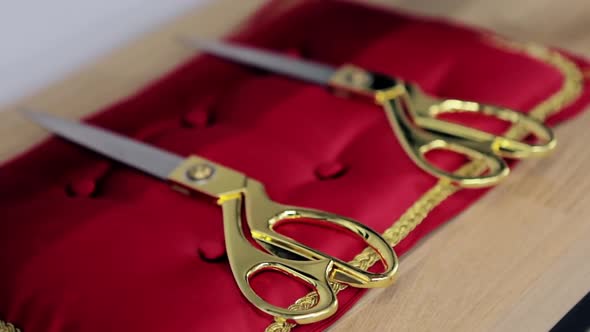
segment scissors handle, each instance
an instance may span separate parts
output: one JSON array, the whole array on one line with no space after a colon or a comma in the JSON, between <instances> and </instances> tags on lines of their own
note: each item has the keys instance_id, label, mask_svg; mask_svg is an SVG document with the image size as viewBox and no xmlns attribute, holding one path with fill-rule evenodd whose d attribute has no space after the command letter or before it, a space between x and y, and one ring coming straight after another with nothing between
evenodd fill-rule
<instances>
[{"instance_id":1,"label":"scissors handle","mask_svg":"<svg viewBox=\"0 0 590 332\"><path fill-rule=\"evenodd\" d=\"M192 156L184 161L169 175L169 179L177 185L216 197L223 210L224 228L227 253L234 278L243 295L254 305L263 311L281 320L292 321L302 324L315 322L333 315L339 304L330 283L337 282L356 287L370 288L387 286L394 282L398 266L398 260L390 245L375 231L353 220L325 212L283 205L270 200L261 183L247 177L243 174L200 157ZM306 221L310 219L338 226L353 233L362 239L378 253L385 268L383 273L374 273L362 270L336 258L304 245L275 231L273 227L280 223L295 219ZM259 296L250 286L250 281L253 276L266 270L272 270L280 272L305 283L318 293L318 303L310 308L295 311L273 305ZM254 247L250 237L264 248L265 252ZM246 225L249 230L249 237L244 229Z\"/></svg>"},{"instance_id":2,"label":"scissors handle","mask_svg":"<svg viewBox=\"0 0 590 332\"><path fill-rule=\"evenodd\" d=\"M219 199L223 209L225 234L228 256L234 277L244 296L261 310L282 320L305 324L316 322L327 318L334 314L338 306L336 295L330 283L337 282L363 288L385 287L391 284L395 279L398 264L397 259L390 246L377 233L358 223L342 221L322 212L289 207L261 198L263 188L260 183L252 180L252 185L248 185L244 195ZM386 271L382 273L371 273L352 266L336 258L315 250L274 231L271 227L282 220L300 219L312 218L318 221L330 222L354 231L379 253L386 267ZM318 293L318 301L313 307L295 311L273 305L262 298L253 290L249 283L252 277L266 270L277 271L303 282ZM252 238L260 243L269 253L265 253L255 249L245 236L240 216L244 215L242 208L245 204L247 222Z\"/></svg>"},{"instance_id":3,"label":"scissors handle","mask_svg":"<svg viewBox=\"0 0 590 332\"><path fill-rule=\"evenodd\" d=\"M458 132L453 130L429 131L421 128L410 119L410 114L413 114L413 101L406 92L385 91L378 93L376 99L385 109L388 119L398 140L406 152L421 169L438 178L446 180L466 188L478 188L491 186L497 184L509 174L508 164L498 155L494 152L492 144L487 144L464 137ZM474 161L478 160L486 164L487 171L484 175L462 175L442 169L426 159L426 153L436 149L448 150L461 154Z\"/></svg>"},{"instance_id":4,"label":"scissors handle","mask_svg":"<svg viewBox=\"0 0 590 332\"><path fill-rule=\"evenodd\" d=\"M454 99L440 99L427 95L414 85L407 85L413 103L414 121L417 125L430 131L441 133L452 132L458 137L471 141L490 145L492 151L499 156L516 159L520 159L545 156L553 151L556 146L557 142L552 130L541 122L523 113L510 109L469 101ZM521 128L526 134L535 136L539 143L529 143L490 133L466 126L437 119L438 115L446 113L458 113L467 112L478 113L506 121Z\"/></svg>"},{"instance_id":5,"label":"scissors handle","mask_svg":"<svg viewBox=\"0 0 590 332\"><path fill-rule=\"evenodd\" d=\"M359 288L368 288L387 287L395 281L398 263L395 253L387 242L380 234L368 227L354 220L327 212L303 208L284 205L271 201L268 197L261 183L250 179L247 188L246 210L248 222L253 238L259 242L270 252L277 256L292 257L308 260L329 260L333 262L333 267L330 272L329 278L331 282L336 282ZM280 223L289 221L308 222L333 226L349 232L362 240L378 254L384 267L384 272L378 273L366 271L351 265L335 257L328 255L296 241L275 231L274 227Z\"/></svg>"},{"instance_id":6,"label":"scissors handle","mask_svg":"<svg viewBox=\"0 0 590 332\"><path fill-rule=\"evenodd\" d=\"M243 198L225 200L221 203L223 211L226 248L232 272L239 288L248 301L264 312L281 320L303 324L313 323L327 318L334 314L338 307L338 301L336 295L329 282L329 274L332 269L333 262L327 259L308 261L299 261L278 257L261 251L253 247L246 237L241 222L236 222L235 216L242 215ZM266 270L272 270L284 273L288 276L302 281L317 292L318 298L316 305L310 308L299 310L291 310L274 305L260 297L251 287L250 280L257 274Z\"/></svg>"},{"instance_id":7,"label":"scissors handle","mask_svg":"<svg viewBox=\"0 0 590 332\"><path fill-rule=\"evenodd\" d=\"M433 176L450 181L460 186L470 188L488 187L497 184L509 174L509 169L502 157L513 158L524 158L544 156L555 148L556 141L551 129L527 115L513 110L472 102L453 99L437 99L426 95L415 85L406 83L383 74L373 73L352 65L344 65L335 72L330 82L331 86L339 90L370 98L384 107L391 125L401 145L416 165ZM485 132L477 129L438 119L437 115L449 112L476 112L498 118L512 123L527 134L535 136L541 142L532 144ZM426 159L425 154L436 149L447 150L462 154L472 160L483 162L487 168L487 173L476 175L461 175L441 169Z\"/></svg>"}]
</instances>

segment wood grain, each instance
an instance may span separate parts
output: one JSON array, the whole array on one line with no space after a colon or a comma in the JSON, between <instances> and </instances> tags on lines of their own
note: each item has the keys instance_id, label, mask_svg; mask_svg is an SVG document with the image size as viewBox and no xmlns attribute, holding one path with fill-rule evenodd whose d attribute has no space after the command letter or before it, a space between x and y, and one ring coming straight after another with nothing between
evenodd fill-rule
<instances>
[{"instance_id":1,"label":"wood grain","mask_svg":"<svg viewBox=\"0 0 590 332\"><path fill-rule=\"evenodd\" d=\"M365 298L332 327L331 331L541 331L550 329L590 288L590 265L587 260L590 249L590 224L587 220L590 210L590 178L585 175L590 166L590 152L587 147L590 136L587 126L590 114L586 114L556 129L560 144L557 152L546 160L522 162L507 181L451 222L433 233L402 259L400 280L393 288L369 292ZM7 160L46 136L42 130L22 119L16 112L17 105L25 105L69 117L83 116L126 96L193 54L178 46L171 37L181 33L197 33L202 36L215 37L224 33L266 1L262 0L236 1L220 0L204 9L189 13L118 50L61 81L13 105L5 106L0 115L0 160ZM491 28L517 39L534 40L571 49L590 56L590 36L584 28L590 13L584 1L553 2L542 0L513 7L513 1L447 1L371 0L380 5L392 5L424 13L442 15Z\"/></svg>"}]
</instances>

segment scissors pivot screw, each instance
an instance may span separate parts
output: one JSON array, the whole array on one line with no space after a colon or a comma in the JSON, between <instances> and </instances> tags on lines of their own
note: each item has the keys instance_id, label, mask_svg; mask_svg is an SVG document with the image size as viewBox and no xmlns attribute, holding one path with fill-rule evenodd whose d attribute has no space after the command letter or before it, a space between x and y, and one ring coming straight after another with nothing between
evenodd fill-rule
<instances>
[{"instance_id":1,"label":"scissors pivot screw","mask_svg":"<svg viewBox=\"0 0 590 332\"><path fill-rule=\"evenodd\" d=\"M189 179L193 181L203 181L207 180L211 178L215 172L215 168L211 165L204 163L202 164L197 164L191 167L187 170L186 174Z\"/></svg>"},{"instance_id":2,"label":"scissors pivot screw","mask_svg":"<svg viewBox=\"0 0 590 332\"><path fill-rule=\"evenodd\" d=\"M363 71L352 71L350 72L349 72L345 79L350 83L354 85L355 86L368 86L371 82L371 78L369 74Z\"/></svg>"}]
</instances>

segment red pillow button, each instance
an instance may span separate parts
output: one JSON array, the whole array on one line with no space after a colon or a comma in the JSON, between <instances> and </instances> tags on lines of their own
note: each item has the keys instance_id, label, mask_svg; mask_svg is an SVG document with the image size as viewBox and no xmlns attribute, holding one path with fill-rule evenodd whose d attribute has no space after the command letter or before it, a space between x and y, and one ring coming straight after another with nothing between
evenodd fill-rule
<instances>
[{"instance_id":1,"label":"red pillow button","mask_svg":"<svg viewBox=\"0 0 590 332\"><path fill-rule=\"evenodd\" d=\"M223 241L206 240L201 242L199 246L198 252L200 257L205 261L212 262L220 261L222 259L226 257L225 245L224 245Z\"/></svg>"},{"instance_id":2,"label":"red pillow button","mask_svg":"<svg viewBox=\"0 0 590 332\"><path fill-rule=\"evenodd\" d=\"M346 165L336 161L331 162L325 162L317 166L315 172L316 176L321 180L324 180L336 178L342 176L347 170Z\"/></svg>"},{"instance_id":3,"label":"red pillow button","mask_svg":"<svg viewBox=\"0 0 590 332\"><path fill-rule=\"evenodd\" d=\"M183 120L184 124L190 127L207 127L210 123L210 115L208 111L203 107L196 107L184 115Z\"/></svg>"},{"instance_id":4,"label":"red pillow button","mask_svg":"<svg viewBox=\"0 0 590 332\"><path fill-rule=\"evenodd\" d=\"M83 179L75 181L69 184L67 189L68 193L72 196L81 197L87 197L91 196L95 193L96 187L96 181L87 179Z\"/></svg>"},{"instance_id":5,"label":"red pillow button","mask_svg":"<svg viewBox=\"0 0 590 332\"><path fill-rule=\"evenodd\" d=\"M302 58L302 53L300 49L296 48L289 48L284 51L285 55L286 55L293 58Z\"/></svg>"}]
</instances>

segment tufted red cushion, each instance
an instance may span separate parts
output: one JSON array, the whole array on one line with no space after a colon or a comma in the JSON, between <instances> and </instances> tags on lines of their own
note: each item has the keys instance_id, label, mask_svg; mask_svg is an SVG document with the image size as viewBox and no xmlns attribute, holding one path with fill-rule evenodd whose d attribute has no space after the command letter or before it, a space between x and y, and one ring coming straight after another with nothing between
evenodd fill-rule
<instances>
[{"instance_id":1,"label":"tufted red cushion","mask_svg":"<svg viewBox=\"0 0 590 332\"><path fill-rule=\"evenodd\" d=\"M235 285L224 254L221 209L205 197L187 197L170 190L166 184L59 139L51 139L0 169L0 317L12 322L27 332L180 331L262 331L272 320L245 302ZM437 181L416 168L397 143L381 109L365 102L337 97L322 88L206 56L197 57L130 98L120 102L92 117L89 121L183 155L195 153L241 171L265 183L271 197L278 202L320 209L354 218L382 232ZM480 32L443 22L423 19L346 2L334 1L302 1L284 11L274 10L285 3L278 0L270 3L233 37L241 41L332 64L350 63L418 82L425 90L438 95L475 100L528 110L559 89L563 78L555 69L526 56L494 47ZM483 190L462 190L440 206L395 249L401 255L428 232L456 215L483 194ZM298 225L287 225L283 231L349 260L356 253L341 236ZM260 278L254 285L275 302L287 305L306 292L294 286L278 286L269 278ZM552 119L551 124L571 116L589 102L588 88L580 99ZM340 294L340 315L358 299L362 292L350 289ZM503 125L478 119L473 124L494 131ZM323 329L331 321L300 328L306 331ZM588 67L587 62L571 57L576 63Z\"/></svg>"}]
</instances>

